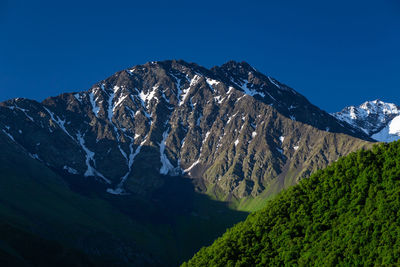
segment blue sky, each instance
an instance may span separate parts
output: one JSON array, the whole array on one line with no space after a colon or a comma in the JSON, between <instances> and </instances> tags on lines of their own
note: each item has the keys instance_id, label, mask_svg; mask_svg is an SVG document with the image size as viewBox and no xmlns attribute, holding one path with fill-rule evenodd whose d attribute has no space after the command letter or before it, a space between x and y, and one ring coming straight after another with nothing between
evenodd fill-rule
<instances>
[{"instance_id":1,"label":"blue sky","mask_svg":"<svg viewBox=\"0 0 400 267\"><path fill-rule=\"evenodd\" d=\"M313 103L330 112L338 110L345 106L379 98L383 100L400 104L400 0L362 1L235 1L117 1L42 1L0 0L0 101L16 97L32 98L38 100L65 92L86 90L94 83L111 75L116 71L149 61L168 59L182 59L208 67L222 64L229 60L246 61L264 73L274 77L303 94Z\"/></svg>"}]
</instances>

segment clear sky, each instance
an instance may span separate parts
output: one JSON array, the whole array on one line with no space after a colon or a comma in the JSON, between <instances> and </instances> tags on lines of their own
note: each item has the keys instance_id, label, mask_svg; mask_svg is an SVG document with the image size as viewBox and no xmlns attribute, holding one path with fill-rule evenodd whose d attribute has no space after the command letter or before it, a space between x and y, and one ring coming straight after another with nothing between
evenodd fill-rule
<instances>
[{"instance_id":1,"label":"clear sky","mask_svg":"<svg viewBox=\"0 0 400 267\"><path fill-rule=\"evenodd\" d=\"M181 59L209 67L222 64L229 60L246 61L261 71L292 87L318 106L330 112L339 110L346 105L353 105L378 98L400 104L400 0L330 1L264 1L260 0L200 1L119 1L84 1L0 0L0 101L16 97L32 98L38 100L65 92L87 90L92 84L109 76L119 70L150 61L168 59Z\"/></svg>"}]
</instances>

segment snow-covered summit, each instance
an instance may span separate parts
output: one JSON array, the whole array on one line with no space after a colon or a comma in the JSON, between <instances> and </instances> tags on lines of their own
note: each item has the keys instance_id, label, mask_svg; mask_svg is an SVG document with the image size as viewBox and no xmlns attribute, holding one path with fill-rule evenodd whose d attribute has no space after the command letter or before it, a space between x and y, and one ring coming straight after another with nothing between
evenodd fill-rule
<instances>
[{"instance_id":1,"label":"snow-covered summit","mask_svg":"<svg viewBox=\"0 0 400 267\"><path fill-rule=\"evenodd\" d=\"M380 100L376 100L372 101L367 101L358 106L353 106L345 107L342 111L331 114L338 119L346 122L354 127L363 131L377 141L388 142L400 139L400 107L392 103L387 103Z\"/></svg>"}]
</instances>

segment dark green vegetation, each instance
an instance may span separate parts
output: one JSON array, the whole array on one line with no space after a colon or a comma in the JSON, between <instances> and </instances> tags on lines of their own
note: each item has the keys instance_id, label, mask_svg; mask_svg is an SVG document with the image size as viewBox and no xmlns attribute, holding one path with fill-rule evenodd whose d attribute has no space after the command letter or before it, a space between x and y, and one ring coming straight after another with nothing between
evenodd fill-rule
<instances>
[{"instance_id":1,"label":"dark green vegetation","mask_svg":"<svg viewBox=\"0 0 400 267\"><path fill-rule=\"evenodd\" d=\"M400 265L400 142L376 145L370 150L361 150L340 159L323 170L318 171L309 178L302 180L300 184L282 192L261 210L250 215L245 221L238 224L229 230L209 247L201 249L185 266L251 266L316 265L323 266L344 265L348 266L373 265Z\"/></svg>"},{"instance_id":2,"label":"dark green vegetation","mask_svg":"<svg viewBox=\"0 0 400 267\"><path fill-rule=\"evenodd\" d=\"M80 252L63 246L56 242L47 240L23 231L8 224L0 224L0 234L1 238L0 245L0 266L80 266L106 266L99 261L90 260L88 256ZM39 248L41 253L38 253Z\"/></svg>"},{"instance_id":3,"label":"dark green vegetation","mask_svg":"<svg viewBox=\"0 0 400 267\"><path fill-rule=\"evenodd\" d=\"M209 200L206 196L194 193L188 179L186 184L176 177L167 177L170 181L170 187L165 187L156 192L152 201L146 201L127 196L116 196L81 190L70 187L60 175L28 156L7 138L0 138L0 145L4 153L0 153L0 266L33 266L67 266L175 266L187 259L201 247L211 242L229 227L245 218L247 213L230 210L224 203ZM90 179L86 179L88 188Z\"/></svg>"}]
</instances>

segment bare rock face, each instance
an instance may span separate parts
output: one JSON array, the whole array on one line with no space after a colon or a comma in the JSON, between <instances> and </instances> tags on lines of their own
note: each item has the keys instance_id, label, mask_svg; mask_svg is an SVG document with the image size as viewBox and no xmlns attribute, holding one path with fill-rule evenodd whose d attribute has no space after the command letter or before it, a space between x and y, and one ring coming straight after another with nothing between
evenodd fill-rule
<instances>
[{"instance_id":1,"label":"bare rock face","mask_svg":"<svg viewBox=\"0 0 400 267\"><path fill-rule=\"evenodd\" d=\"M68 93L49 98L40 103L25 99L15 99L0 103L0 138L8 138L29 155L61 173L78 176L84 179L95 179L110 194L133 194L145 196L168 181L167 176L179 176L192 178L198 190L226 200L243 198L249 196L255 197L269 190L277 191L296 182L313 171L325 166L339 157L357 149L368 146L371 139L366 133L332 116L313 105L302 95L278 81L259 72L246 63L230 62L209 70L195 64L176 60L148 63L118 72L84 92Z\"/></svg>"}]
</instances>

